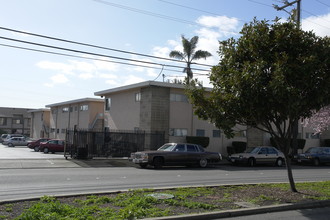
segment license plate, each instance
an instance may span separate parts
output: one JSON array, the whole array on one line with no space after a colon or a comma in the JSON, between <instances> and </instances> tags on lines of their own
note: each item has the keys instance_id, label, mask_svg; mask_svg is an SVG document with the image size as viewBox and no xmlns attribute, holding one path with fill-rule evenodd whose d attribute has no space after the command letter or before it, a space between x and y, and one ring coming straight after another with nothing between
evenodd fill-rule
<instances>
[{"instance_id":1,"label":"license plate","mask_svg":"<svg viewBox=\"0 0 330 220\"><path fill-rule=\"evenodd\" d=\"M235 162L235 159L231 159L231 162Z\"/></svg>"},{"instance_id":2,"label":"license plate","mask_svg":"<svg viewBox=\"0 0 330 220\"><path fill-rule=\"evenodd\" d=\"M141 161L138 159L133 159L134 164L135 163L139 163Z\"/></svg>"},{"instance_id":3,"label":"license plate","mask_svg":"<svg viewBox=\"0 0 330 220\"><path fill-rule=\"evenodd\" d=\"M301 162L301 159L298 159L298 162Z\"/></svg>"}]
</instances>

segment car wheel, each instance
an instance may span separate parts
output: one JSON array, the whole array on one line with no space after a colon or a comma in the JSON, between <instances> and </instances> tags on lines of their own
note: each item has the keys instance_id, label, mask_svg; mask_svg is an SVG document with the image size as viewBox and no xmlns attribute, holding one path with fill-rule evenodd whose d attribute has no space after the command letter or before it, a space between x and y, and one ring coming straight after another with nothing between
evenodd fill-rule
<instances>
[{"instance_id":1,"label":"car wheel","mask_svg":"<svg viewBox=\"0 0 330 220\"><path fill-rule=\"evenodd\" d=\"M138 165L142 168L146 168L148 164L144 163Z\"/></svg>"},{"instance_id":2,"label":"car wheel","mask_svg":"<svg viewBox=\"0 0 330 220\"><path fill-rule=\"evenodd\" d=\"M42 151L46 154L50 153L49 152L49 149L48 148L44 148L44 151Z\"/></svg>"},{"instance_id":3,"label":"car wheel","mask_svg":"<svg viewBox=\"0 0 330 220\"><path fill-rule=\"evenodd\" d=\"M316 157L313 161L314 166L319 166L320 164L320 160L317 158Z\"/></svg>"},{"instance_id":4,"label":"car wheel","mask_svg":"<svg viewBox=\"0 0 330 220\"><path fill-rule=\"evenodd\" d=\"M283 159L281 158L279 158L277 159L275 164L277 165L275 166L282 167L283 165Z\"/></svg>"},{"instance_id":5,"label":"car wheel","mask_svg":"<svg viewBox=\"0 0 330 220\"><path fill-rule=\"evenodd\" d=\"M206 158L201 158L199 162L199 166L202 168L208 167L207 166L208 162Z\"/></svg>"},{"instance_id":6,"label":"car wheel","mask_svg":"<svg viewBox=\"0 0 330 220\"><path fill-rule=\"evenodd\" d=\"M248 166L252 167L256 165L256 162L254 158L249 158L248 161Z\"/></svg>"},{"instance_id":7,"label":"car wheel","mask_svg":"<svg viewBox=\"0 0 330 220\"><path fill-rule=\"evenodd\" d=\"M14 146L11 142L10 144L9 142L8 147L14 147Z\"/></svg>"},{"instance_id":8,"label":"car wheel","mask_svg":"<svg viewBox=\"0 0 330 220\"><path fill-rule=\"evenodd\" d=\"M164 162L163 158L159 157L156 157L155 159L154 157L153 164L156 169L158 169L162 167Z\"/></svg>"},{"instance_id":9,"label":"car wheel","mask_svg":"<svg viewBox=\"0 0 330 220\"><path fill-rule=\"evenodd\" d=\"M34 149L35 152L39 152L39 147L37 146L35 146Z\"/></svg>"}]
</instances>

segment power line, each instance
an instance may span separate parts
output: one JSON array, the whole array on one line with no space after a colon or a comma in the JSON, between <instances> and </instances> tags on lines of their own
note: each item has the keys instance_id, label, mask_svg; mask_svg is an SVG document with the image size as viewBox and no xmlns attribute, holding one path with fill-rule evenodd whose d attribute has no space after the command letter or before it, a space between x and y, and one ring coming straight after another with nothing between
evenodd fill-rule
<instances>
[{"instance_id":1,"label":"power line","mask_svg":"<svg viewBox=\"0 0 330 220\"><path fill-rule=\"evenodd\" d=\"M198 25L197 23L190 21L182 19L169 16L152 12L135 8L126 6L125 5L117 4L102 0L93 0L93 1L110 6L119 8L127 10L134 12L143 14L151 16L173 21L187 24L194 25Z\"/></svg>"},{"instance_id":2,"label":"power line","mask_svg":"<svg viewBox=\"0 0 330 220\"><path fill-rule=\"evenodd\" d=\"M21 43L29 44L37 46L45 47L54 49L67 51L76 53L80 53L94 56L98 56L105 57L113 59L117 59L122 60L136 62L145 64L162 66L163 65L167 67L182 68L184 68L182 66L178 66L174 65L163 64L152 62L139 60L126 58L114 56L107 55L95 53L84 51L66 48L49 45L42 44L38 43L20 40L12 38L2 37L0 35L0 39L1 39L18 42ZM207 71L209 70L194 68L196 70L203 71Z\"/></svg>"},{"instance_id":3,"label":"power line","mask_svg":"<svg viewBox=\"0 0 330 220\"><path fill-rule=\"evenodd\" d=\"M330 5L329 5L325 3L320 1L321 0L315 0L318 2L328 7L330 7Z\"/></svg>"},{"instance_id":4,"label":"power line","mask_svg":"<svg viewBox=\"0 0 330 220\"><path fill-rule=\"evenodd\" d=\"M185 63L185 61L177 60L174 59L161 57L150 55L139 53L131 52L107 47L90 44L80 42L58 38L53 37L39 34L23 31L21 31L9 28L3 27L0 26L0 29L17 33L29 35L38 37L43 38L59 41L63 42L68 43L85 46L92 47L94 48L108 50L123 53L134 55L141 56L169 61ZM195 63L193 63L191 64L198 65L212 67L211 65Z\"/></svg>"}]
</instances>

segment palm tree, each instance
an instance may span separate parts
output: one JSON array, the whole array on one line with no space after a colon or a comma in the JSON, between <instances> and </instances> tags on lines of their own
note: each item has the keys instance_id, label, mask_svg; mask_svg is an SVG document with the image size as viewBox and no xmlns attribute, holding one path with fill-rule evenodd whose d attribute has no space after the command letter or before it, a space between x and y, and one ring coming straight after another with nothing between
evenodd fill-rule
<instances>
[{"instance_id":1,"label":"palm tree","mask_svg":"<svg viewBox=\"0 0 330 220\"><path fill-rule=\"evenodd\" d=\"M190 66L191 66L193 60L197 60L202 58L206 59L208 57L213 55L207 51L199 50L196 51L195 52L199 37L197 36L192 37L190 40L186 39L183 35L181 36L182 40L183 52L175 50L171 51L169 55L172 59L173 58L181 60L184 60L187 64L183 71L187 73L188 83L193 77L193 73Z\"/></svg>"}]
</instances>

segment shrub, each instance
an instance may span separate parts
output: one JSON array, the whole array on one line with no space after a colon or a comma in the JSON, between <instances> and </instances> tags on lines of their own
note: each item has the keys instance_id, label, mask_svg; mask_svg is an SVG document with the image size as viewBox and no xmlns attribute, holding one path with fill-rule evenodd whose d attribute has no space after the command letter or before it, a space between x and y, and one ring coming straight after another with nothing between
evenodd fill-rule
<instances>
[{"instance_id":1,"label":"shrub","mask_svg":"<svg viewBox=\"0 0 330 220\"><path fill-rule=\"evenodd\" d=\"M200 145L205 148L209 145L209 137L193 136L186 136L186 139L187 143L197 144Z\"/></svg>"},{"instance_id":2,"label":"shrub","mask_svg":"<svg viewBox=\"0 0 330 220\"><path fill-rule=\"evenodd\" d=\"M306 140L304 139L297 139L297 149L303 149L305 146ZM275 142L273 138L270 138L271 145L276 148L278 149L278 147ZM293 141L291 138L290 144L291 148L293 145Z\"/></svg>"},{"instance_id":3,"label":"shrub","mask_svg":"<svg viewBox=\"0 0 330 220\"><path fill-rule=\"evenodd\" d=\"M235 153L241 153L245 151L247 146L247 143L242 141L233 141L232 144L233 149Z\"/></svg>"},{"instance_id":4,"label":"shrub","mask_svg":"<svg viewBox=\"0 0 330 220\"><path fill-rule=\"evenodd\" d=\"M330 139L324 139L324 146L330 147Z\"/></svg>"}]
</instances>

